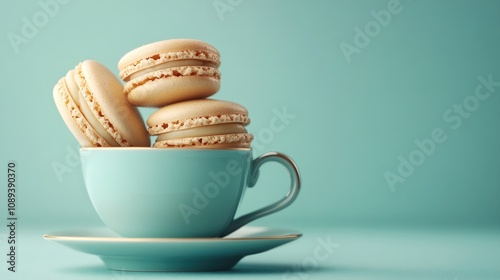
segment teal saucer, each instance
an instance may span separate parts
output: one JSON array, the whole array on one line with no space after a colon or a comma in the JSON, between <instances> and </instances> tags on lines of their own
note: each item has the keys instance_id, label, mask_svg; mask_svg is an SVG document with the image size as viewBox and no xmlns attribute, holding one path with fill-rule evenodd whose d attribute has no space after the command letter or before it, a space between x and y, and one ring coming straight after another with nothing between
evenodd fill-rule
<instances>
[{"instance_id":1,"label":"teal saucer","mask_svg":"<svg viewBox=\"0 0 500 280\"><path fill-rule=\"evenodd\" d=\"M246 256L263 252L285 244L300 238L302 234L292 230L274 228L246 226L223 238L128 238L122 237L106 228L99 228L63 231L47 234L42 236L47 240L66 246L78 251L98 256L102 259L107 268L114 270L141 271L214 271L230 269Z\"/></svg>"}]
</instances>

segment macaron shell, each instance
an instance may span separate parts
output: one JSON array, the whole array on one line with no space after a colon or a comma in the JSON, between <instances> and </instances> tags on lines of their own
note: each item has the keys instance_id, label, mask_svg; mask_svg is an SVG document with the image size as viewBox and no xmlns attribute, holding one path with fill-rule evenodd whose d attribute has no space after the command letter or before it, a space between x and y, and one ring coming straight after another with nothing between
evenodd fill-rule
<instances>
[{"instance_id":1,"label":"macaron shell","mask_svg":"<svg viewBox=\"0 0 500 280\"><path fill-rule=\"evenodd\" d=\"M104 66L96 61L88 60L83 62L76 67L76 80L79 87L80 91L92 112L106 130L118 142L120 146L150 146L150 139L142 119L136 108L132 107L123 93L123 87L118 79Z\"/></svg>"},{"instance_id":2,"label":"macaron shell","mask_svg":"<svg viewBox=\"0 0 500 280\"><path fill-rule=\"evenodd\" d=\"M130 81L126 83L124 91L130 103L136 106L151 107L162 107L166 105L186 100L204 98L208 97L214 94L220 89L219 72L214 68L205 71L209 75L188 75L176 76L175 67L167 69L153 72ZM183 67L184 69L191 68L212 68L210 67Z\"/></svg>"},{"instance_id":3,"label":"macaron shell","mask_svg":"<svg viewBox=\"0 0 500 280\"><path fill-rule=\"evenodd\" d=\"M239 123L245 125L249 123L248 112L244 107L236 103L221 100L211 99L199 99L193 100L185 101L169 105L162 108L151 114L147 121L148 128L150 135L155 135L169 131L216 124L229 123Z\"/></svg>"},{"instance_id":4,"label":"macaron shell","mask_svg":"<svg viewBox=\"0 0 500 280\"><path fill-rule=\"evenodd\" d=\"M220 63L220 55L217 49L209 44L200 40L188 39L170 39L147 44L139 47L129 52L122 57L118 63L118 68L120 71L120 77L126 81L128 76L132 73L144 68L163 63L169 61L183 59L198 59L215 62L218 66Z\"/></svg>"},{"instance_id":5,"label":"macaron shell","mask_svg":"<svg viewBox=\"0 0 500 280\"><path fill-rule=\"evenodd\" d=\"M82 147L107 147L109 145L93 128L87 121L72 98L66 86L63 78L58 81L53 90L53 97L57 108L64 122L70 131Z\"/></svg>"}]
</instances>

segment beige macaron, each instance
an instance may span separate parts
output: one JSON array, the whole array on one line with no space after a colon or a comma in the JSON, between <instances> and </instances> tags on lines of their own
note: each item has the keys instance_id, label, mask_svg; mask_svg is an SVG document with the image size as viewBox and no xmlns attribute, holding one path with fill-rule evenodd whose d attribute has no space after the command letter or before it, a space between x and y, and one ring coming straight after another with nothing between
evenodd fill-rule
<instances>
[{"instance_id":1,"label":"beige macaron","mask_svg":"<svg viewBox=\"0 0 500 280\"><path fill-rule=\"evenodd\" d=\"M216 48L202 41L190 39L171 39L144 45L125 54L118 63L118 68L120 72L120 76L125 83L124 92L133 105L148 107L162 107L169 104L181 101L209 97L218 91L220 87L220 73L218 69L220 62L220 55Z\"/></svg>"},{"instance_id":2,"label":"beige macaron","mask_svg":"<svg viewBox=\"0 0 500 280\"><path fill-rule=\"evenodd\" d=\"M164 148L199 148L218 149L241 148L250 148L250 146L253 136L247 132L245 126L249 124L250 120L248 116L248 111L240 105L232 102L210 99L199 99L180 102L166 106L153 113L147 120L148 130L151 135L158 135L153 147Z\"/></svg>"},{"instance_id":3,"label":"beige macaron","mask_svg":"<svg viewBox=\"0 0 500 280\"><path fill-rule=\"evenodd\" d=\"M53 96L56 106L66 125L78 141L82 147L150 146L150 138L144 122L136 108L131 105L123 94L123 86L110 70L97 61L87 60L77 65L74 70L68 71L65 77L61 78L53 89Z\"/></svg>"}]
</instances>

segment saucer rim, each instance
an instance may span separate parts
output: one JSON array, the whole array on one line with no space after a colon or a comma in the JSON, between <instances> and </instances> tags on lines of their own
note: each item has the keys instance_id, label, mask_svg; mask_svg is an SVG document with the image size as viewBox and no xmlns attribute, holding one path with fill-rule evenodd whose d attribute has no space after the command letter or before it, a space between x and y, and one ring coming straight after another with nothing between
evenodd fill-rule
<instances>
[{"instance_id":1,"label":"saucer rim","mask_svg":"<svg viewBox=\"0 0 500 280\"><path fill-rule=\"evenodd\" d=\"M43 238L47 240L81 241L108 242L203 242L248 241L277 240L297 239L303 236L303 234L296 231L283 228L262 227L256 226L250 228L279 229L285 231L296 232L282 235L275 235L256 237L202 237L188 238L184 237L170 238L153 238L110 236L107 237L103 236L79 236L59 235L56 233L43 234ZM104 228L106 227L97 227L93 229Z\"/></svg>"},{"instance_id":2,"label":"saucer rim","mask_svg":"<svg viewBox=\"0 0 500 280\"><path fill-rule=\"evenodd\" d=\"M118 236L111 230L104 226L87 228L65 229L43 235L46 240L62 245L79 252L99 257L107 268L112 270L141 271L169 271L188 272L221 271L231 269L244 257L265 252L298 239L303 234L297 231L279 227L251 226L245 226L240 229L248 228L248 232L243 231L233 237L195 238L130 238ZM84 234L88 236L76 236Z\"/></svg>"}]
</instances>

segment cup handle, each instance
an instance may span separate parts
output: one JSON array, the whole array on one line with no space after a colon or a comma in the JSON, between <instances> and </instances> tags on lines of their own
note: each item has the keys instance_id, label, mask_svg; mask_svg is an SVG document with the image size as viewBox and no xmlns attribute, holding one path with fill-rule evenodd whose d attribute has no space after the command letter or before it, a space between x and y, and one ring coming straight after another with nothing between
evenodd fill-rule
<instances>
[{"instance_id":1,"label":"cup handle","mask_svg":"<svg viewBox=\"0 0 500 280\"><path fill-rule=\"evenodd\" d=\"M279 211L287 207L296 199L301 187L301 180L298 168L291 158L281 153L275 152L270 152L260 156L253 160L248 181L248 187L253 187L257 182L261 165L269 161L272 161L280 163L287 168L290 175L291 181L290 189L284 198L272 204L244 215L232 221L226 229L222 233L220 237L226 236L245 225L257 219Z\"/></svg>"}]
</instances>

